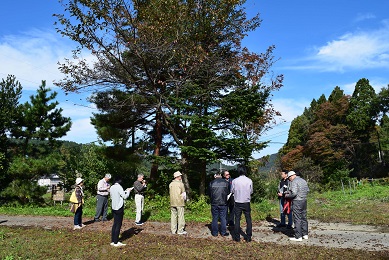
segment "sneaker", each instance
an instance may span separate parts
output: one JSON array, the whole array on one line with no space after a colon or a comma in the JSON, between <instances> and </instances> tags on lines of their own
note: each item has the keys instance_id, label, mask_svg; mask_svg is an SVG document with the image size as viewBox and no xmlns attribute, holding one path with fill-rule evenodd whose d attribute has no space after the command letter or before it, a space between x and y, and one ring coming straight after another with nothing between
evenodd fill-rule
<instances>
[{"instance_id":1,"label":"sneaker","mask_svg":"<svg viewBox=\"0 0 389 260\"><path fill-rule=\"evenodd\" d=\"M80 227L82 228L86 226L85 224L81 224Z\"/></svg>"},{"instance_id":2,"label":"sneaker","mask_svg":"<svg viewBox=\"0 0 389 260\"><path fill-rule=\"evenodd\" d=\"M113 246L114 244L114 242L111 242L110 245Z\"/></svg>"},{"instance_id":3,"label":"sneaker","mask_svg":"<svg viewBox=\"0 0 389 260\"><path fill-rule=\"evenodd\" d=\"M143 225L143 222L135 222L135 226L136 225L140 226Z\"/></svg>"},{"instance_id":4,"label":"sneaker","mask_svg":"<svg viewBox=\"0 0 389 260\"><path fill-rule=\"evenodd\" d=\"M289 225L285 228L289 229L293 229L293 227Z\"/></svg>"},{"instance_id":5,"label":"sneaker","mask_svg":"<svg viewBox=\"0 0 389 260\"><path fill-rule=\"evenodd\" d=\"M301 242L302 240L301 236L300 238L291 237L293 238L290 238L290 242L291 241Z\"/></svg>"},{"instance_id":6,"label":"sneaker","mask_svg":"<svg viewBox=\"0 0 389 260\"><path fill-rule=\"evenodd\" d=\"M74 230L78 229L82 229L82 227L78 225L75 225L73 229Z\"/></svg>"},{"instance_id":7,"label":"sneaker","mask_svg":"<svg viewBox=\"0 0 389 260\"><path fill-rule=\"evenodd\" d=\"M308 235L305 235L301 238L305 239L308 239Z\"/></svg>"},{"instance_id":8,"label":"sneaker","mask_svg":"<svg viewBox=\"0 0 389 260\"><path fill-rule=\"evenodd\" d=\"M279 224L275 227L279 228L286 227L286 224Z\"/></svg>"},{"instance_id":9,"label":"sneaker","mask_svg":"<svg viewBox=\"0 0 389 260\"><path fill-rule=\"evenodd\" d=\"M94 222L100 222L102 220L98 219L94 219Z\"/></svg>"},{"instance_id":10,"label":"sneaker","mask_svg":"<svg viewBox=\"0 0 389 260\"><path fill-rule=\"evenodd\" d=\"M182 231L177 233L179 235L186 235L188 233L186 231Z\"/></svg>"},{"instance_id":11,"label":"sneaker","mask_svg":"<svg viewBox=\"0 0 389 260\"><path fill-rule=\"evenodd\" d=\"M116 247L126 246L126 244L119 242L117 244L111 243L111 246L112 244L115 248Z\"/></svg>"},{"instance_id":12,"label":"sneaker","mask_svg":"<svg viewBox=\"0 0 389 260\"><path fill-rule=\"evenodd\" d=\"M221 235L224 237L230 236L229 235L229 233L227 232Z\"/></svg>"}]
</instances>

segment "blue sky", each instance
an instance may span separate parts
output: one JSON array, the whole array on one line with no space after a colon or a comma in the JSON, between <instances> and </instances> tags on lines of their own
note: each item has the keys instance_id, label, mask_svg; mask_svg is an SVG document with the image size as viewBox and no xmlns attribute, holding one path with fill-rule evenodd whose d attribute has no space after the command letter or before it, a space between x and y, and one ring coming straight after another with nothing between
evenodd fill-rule
<instances>
[{"instance_id":1,"label":"blue sky","mask_svg":"<svg viewBox=\"0 0 389 260\"><path fill-rule=\"evenodd\" d=\"M372 1L360 0L349 1L343 0L301 0L297 1L283 0L247 0L248 16L259 12L263 21L260 27L245 38L244 43L252 52L263 52L269 45L276 45L274 56L279 59L272 69L275 74L285 74L284 87L273 94L272 102L282 115L278 122L286 121L277 125L263 136L263 140L271 140L270 146L254 156L257 157L274 153L286 142L290 123L296 116L300 115L313 99L318 99L322 93L328 96L335 86L339 86L348 94L352 94L356 82L361 78L367 78L377 91L389 85L389 0L376 0ZM71 51L75 44L56 33L53 24L55 20L52 13L63 13L62 8L56 0L2 0L0 12L0 78L5 78L9 74L15 75L22 85L24 90L23 102L28 100L29 95L34 94L42 80L46 80L48 86L59 93L57 99L64 110L64 115L72 118L73 124L72 129L64 139L82 143L98 140L94 128L89 124L91 113L96 111L93 106L86 103L88 93L64 95L61 89L56 88L52 82L62 78L58 70L57 62L62 61L64 57L71 57Z\"/></svg>"}]
</instances>

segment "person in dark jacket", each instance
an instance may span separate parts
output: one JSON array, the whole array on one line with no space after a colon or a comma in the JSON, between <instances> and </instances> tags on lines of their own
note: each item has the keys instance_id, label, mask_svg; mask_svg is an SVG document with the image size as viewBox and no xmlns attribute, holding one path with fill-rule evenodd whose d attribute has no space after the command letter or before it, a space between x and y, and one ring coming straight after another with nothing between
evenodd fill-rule
<instances>
[{"instance_id":1,"label":"person in dark jacket","mask_svg":"<svg viewBox=\"0 0 389 260\"><path fill-rule=\"evenodd\" d=\"M278 196L280 208L280 223L281 224L277 225L278 228L287 227L287 229L292 229L293 222L292 217L292 211L287 212L284 208L285 204L289 201L285 198L285 194L288 190L289 185L289 181L287 175L287 171L283 170L280 171L281 179L279 183L278 192ZM286 216L288 216L288 225L286 225Z\"/></svg>"},{"instance_id":2,"label":"person in dark jacket","mask_svg":"<svg viewBox=\"0 0 389 260\"><path fill-rule=\"evenodd\" d=\"M233 194L231 194L228 200L227 206L228 206L226 217L227 221L227 226L234 226L234 205L235 203ZM231 192L231 189L233 178L232 179L228 170L224 170L223 173L223 178L228 182L229 186L229 192Z\"/></svg>"},{"instance_id":3,"label":"person in dark jacket","mask_svg":"<svg viewBox=\"0 0 389 260\"><path fill-rule=\"evenodd\" d=\"M220 234L223 236L228 236L226 225L227 203L227 199L229 192L228 182L222 179L221 173L217 173L214 175L215 179L209 184L209 192L211 204L212 221L211 228L211 232L212 236L218 236L219 231L218 228L218 221L220 218Z\"/></svg>"}]
</instances>

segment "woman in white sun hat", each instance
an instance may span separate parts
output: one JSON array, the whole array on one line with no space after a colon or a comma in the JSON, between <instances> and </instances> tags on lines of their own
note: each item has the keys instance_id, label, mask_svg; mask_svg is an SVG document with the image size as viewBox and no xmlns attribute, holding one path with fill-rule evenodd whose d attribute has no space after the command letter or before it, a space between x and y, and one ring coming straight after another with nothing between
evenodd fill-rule
<instances>
[{"instance_id":1,"label":"woman in white sun hat","mask_svg":"<svg viewBox=\"0 0 389 260\"><path fill-rule=\"evenodd\" d=\"M77 179L76 177L76 186L74 192L72 195L70 200L72 204L72 212L74 212L75 213L74 218L74 226L73 230L80 229L84 227L85 226L82 222L82 217L83 211L82 207L84 203L84 198L83 200L84 195L83 190L83 184L84 180L83 179L78 177Z\"/></svg>"}]
</instances>

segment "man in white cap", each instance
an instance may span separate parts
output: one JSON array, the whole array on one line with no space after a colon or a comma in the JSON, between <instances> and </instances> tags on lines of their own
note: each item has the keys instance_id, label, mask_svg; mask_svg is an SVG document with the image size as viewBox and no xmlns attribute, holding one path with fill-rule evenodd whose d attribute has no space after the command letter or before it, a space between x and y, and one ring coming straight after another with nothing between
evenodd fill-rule
<instances>
[{"instance_id":1,"label":"man in white cap","mask_svg":"<svg viewBox=\"0 0 389 260\"><path fill-rule=\"evenodd\" d=\"M100 216L102 216L102 221L107 221L108 205L108 200L110 185L108 182L111 178L111 174L105 174L104 178L99 181L97 185L97 192L96 201L97 199L96 208L96 213L94 217L94 221L96 222L100 221Z\"/></svg>"},{"instance_id":2,"label":"man in white cap","mask_svg":"<svg viewBox=\"0 0 389 260\"><path fill-rule=\"evenodd\" d=\"M186 197L185 187L182 181L182 174L177 170L173 175L174 179L169 185L170 200L171 210L171 230L172 234L175 234L184 235L188 233L184 230L185 226L184 210Z\"/></svg>"},{"instance_id":3,"label":"man in white cap","mask_svg":"<svg viewBox=\"0 0 389 260\"><path fill-rule=\"evenodd\" d=\"M293 200L292 203L292 208L294 224L295 237L289 239L292 241L301 241L304 239L308 239L308 233L307 210L307 197L309 190L309 188L306 181L299 176L298 177L294 171L290 171L287 176L290 182L289 190L285 194L285 198L289 198Z\"/></svg>"}]
</instances>

